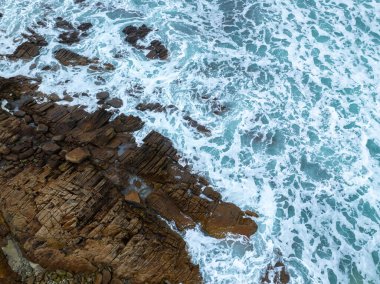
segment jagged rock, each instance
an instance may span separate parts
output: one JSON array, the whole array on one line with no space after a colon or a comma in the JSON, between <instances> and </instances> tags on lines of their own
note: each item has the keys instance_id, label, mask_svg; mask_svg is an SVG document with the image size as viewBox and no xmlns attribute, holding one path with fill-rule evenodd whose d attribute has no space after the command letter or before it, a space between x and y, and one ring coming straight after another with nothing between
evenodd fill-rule
<instances>
[{"instance_id":1,"label":"jagged rock","mask_svg":"<svg viewBox=\"0 0 380 284\"><path fill-rule=\"evenodd\" d=\"M35 91L39 86L40 82L36 79L31 78L23 76L16 76L14 77L6 78L0 77L0 99L8 99L13 100L19 98L22 94L31 93Z\"/></svg>"},{"instance_id":2,"label":"jagged rock","mask_svg":"<svg viewBox=\"0 0 380 284\"><path fill-rule=\"evenodd\" d=\"M152 30L145 25L143 25L139 27L132 26L128 26L124 28L122 32L126 35L126 41L131 44L135 46L137 45L137 41L140 40L144 39Z\"/></svg>"},{"instance_id":3,"label":"jagged rock","mask_svg":"<svg viewBox=\"0 0 380 284\"><path fill-rule=\"evenodd\" d=\"M21 248L28 259L50 270L60 269L74 273L96 273L99 266L112 272L112 278L139 283L161 283L165 281L172 283L201 283L199 267L192 264L186 250L185 242L160 219L158 215L175 222L179 230L199 224L206 232L215 237L221 237L230 232L249 236L255 232L257 225L233 204L201 197L207 182L179 163L179 155L169 140L156 132L151 132L144 140L141 146L137 145L131 133L141 128L144 124L138 117L121 115L111 121L112 113L102 109L90 114L80 107L59 105L51 102L39 104L20 95L17 101L18 107L34 120L35 125L46 125L47 132L39 132L23 120L0 109L0 144L12 151L0 156L0 210L12 234L19 242ZM134 189L129 180L137 175L150 189L149 197L140 196L141 202L127 202L121 191ZM61 148L56 154L39 149L52 141ZM18 161L19 154L36 149L31 158L15 165L12 161ZM61 134L61 139L51 139Z\"/></svg>"},{"instance_id":4,"label":"jagged rock","mask_svg":"<svg viewBox=\"0 0 380 284\"><path fill-rule=\"evenodd\" d=\"M78 147L66 154L65 159L68 161L72 163L78 164L82 162L86 159L90 157L90 153L85 149L81 148Z\"/></svg>"},{"instance_id":5,"label":"jagged rock","mask_svg":"<svg viewBox=\"0 0 380 284\"><path fill-rule=\"evenodd\" d=\"M211 199L215 201L221 200L221 194L217 192L210 187L206 187L203 191L203 194Z\"/></svg>"},{"instance_id":6,"label":"jagged rock","mask_svg":"<svg viewBox=\"0 0 380 284\"><path fill-rule=\"evenodd\" d=\"M80 42L79 33L80 32L74 31L67 31L69 32L65 32L61 33L58 37L59 39L59 43L67 44L68 45L72 45L72 44Z\"/></svg>"},{"instance_id":7,"label":"jagged rock","mask_svg":"<svg viewBox=\"0 0 380 284\"><path fill-rule=\"evenodd\" d=\"M188 216L181 212L181 211L177 206L165 193L160 190L156 190L149 194L146 200L148 206L154 210L158 212L158 214L168 220L173 220L178 228L182 230L195 227L195 222Z\"/></svg>"},{"instance_id":8,"label":"jagged rock","mask_svg":"<svg viewBox=\"0 0 380 284\"><path fill-rule=\"evenodd\" d=\"M58 49L54 54L55 57L62 65L67 66L83 66L88 65L94 62L94 61L86 57L80 55L67 49Z\"/></svg>"},{"instance_id":9,"label":"jagged rock","mask_svg":"<svg viewBox=\"0 0 380 284\"><path fill-rule=\"evenodd\" d=\"M184 118L187 122L188 120L189 125L194 128L198 131L204 134L208 134L207 135L211 134L211 131L206 127L200 124L189 116L184 116Z\"/></svg>"},{"instance_id":10,"label":"jagged rock","mask_svg":"<svg viewBox=\"0 0 380 284\"><path fill-rule=\"evenodd\" d=\"M272 283L275 284L285 284L289 283L290 279L290 277L283 262L279 260L279 261L276 262L274 266L271 264L268 265L265 273L261 280L261 283L264 284Z\"/></svg>"},{"instance_id":11,"label":"jagged rock","mask_svg":"<svg viewBox=\"0 0 380 284\"><path fill-rule=\"evenodd\" d=\"M143 40L152 30L145 25L139 26L141 27L129 26L125 27L122 32L126 35L126 41L136 48L141 49L147 49L151 51L145 56L150 59L159 59L163 60L168 58L168 53L169 53L167 49L161 42L157 40L153 40L148 47L141 45L137 44L139 40Z\"/></svg>"},{"instance_id":12,"label":"jagged rock","mask_svg":"<svg viewBox=\"0 0 380 284\"><path fill-rule=\"evenodd\" d=\"M60 29L69 30L73 30L74 28L74 26L69 22L60 17L59 16L56 20L56 22L55 27Z\"/></svg>"},{"instance_id":13,"label":"jagged rock","mask_svg":"<svg viewBox=\"0 0 380 284\"><path fill-rule=\"evenodd\" d=\"M86 31L90 29L93 25L90 23L84 23L80 24L77 28L82 31Z\"/></svg>"},{"instance_id":14,"label":"jagged rock","mask_svg":"<svg viewBox=\"0 0 380 284\"><path fill-rule=\"evenodd\" d=\"M203 229L210 235L218 238L223 238L228 232L250 236L256 232L257 226L255 222L249 218L236 206L231 203L227 203L219 201L211 201L201 198L196 195L190 194L189 188L197 187L201 188L200 178L192 174L184 167L178 163L179 158L177 153L172 144L169 140L158 133L153 131L143 140L144 144L140 147L127 152L124 156L122 166L125 165L126 169L144 179L145 182L158 191L161 190L167 195L180 211L185 216L189 217L195 222L201 223Z\"/></svg>"},{"instance_id":15,"label":"jagged rock","mask_svg":"<svg viewBox=\"0 0 380 284\"><path fill-rule=\"evenodd\" d=\"M42 47L47 46L47 43L45 39L34 31L30 29L28 29L29 34L31 35L26 34L22 34L24 38L28 40L17 47L13 54L7 56L9 59L14 60L21 59L25 60L29 60L39 55Z\"/></svg>"},{"instance_id":16,"label":"jagged rock","mask_svg":"<svg viewBox=\"0 0 380 284\"><path fill-rule=\"evenodd\" d=\"M165 107L158 103L139 103L136 107L137 110L143 111L147 111L161 112L165 111Z\"/></svg>"},{"instance_id":17,"label":"jagged rock","mask_svg":"<svg viewBox=\"0 0 380 284\"><path fill-rule=\"evenodd\" d=\"M166 47L159 41L157 40L155 40L151 42L149 47L150 51L146 56L147 58L152 59L158 59L164 60L168 58L168 51Z\"/></svg>"}]
</instances>

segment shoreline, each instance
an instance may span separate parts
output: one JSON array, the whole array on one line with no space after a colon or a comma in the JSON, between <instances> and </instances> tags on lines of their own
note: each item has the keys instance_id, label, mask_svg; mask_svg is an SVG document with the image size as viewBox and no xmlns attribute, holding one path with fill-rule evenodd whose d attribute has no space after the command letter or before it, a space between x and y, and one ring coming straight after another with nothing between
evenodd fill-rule
<instances>
[{"instance_id":1,"label":"shoreline","mask_svg":"<svg viewBox=\"0 0 380 284\"><path fill-rule=\"evenodd\" d=\"M0 195L2 213L12 239L16 240L25 257L50 271L61 270L76 274L99 273L105 269L112 272L112 276L119 281L129 279L133 283L160 283L165 280L171 283L201 283L199 268L191 263L183 239L159 218L174 222L180 231L198 224L211 236L221 238L228 233L244 234L248 237L258 229L251 216L257 216L252 212L244 212L231 203L222 202L220 195L211 188L205 178L196 175L178 163L179 155L168 139L153 130L144 140L144 144L138 148L131 133L144 126L140 118L122 114L110 121L112 113L104 109L88 114L83 108L61 105L54 102L38 103L32 98L38 87L36 81L23 77L9 78L0 78L0 97L17 107L13 114L1 109L1 160L0 179L3 189ZM144 195L138 191L143 185L149 188L149 193Z\"/></svg>"}]
</instances>

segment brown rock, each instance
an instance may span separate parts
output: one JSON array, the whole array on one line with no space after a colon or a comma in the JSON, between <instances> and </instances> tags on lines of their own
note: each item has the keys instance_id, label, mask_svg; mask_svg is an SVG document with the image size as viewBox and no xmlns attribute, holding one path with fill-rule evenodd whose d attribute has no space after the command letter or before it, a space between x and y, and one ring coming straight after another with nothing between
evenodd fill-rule
<instances>
[{"instance_id":1,"label":"brown rock","mask_svg":"<svg viewBox=\"0 0 380 284\"><path fill-rule=\"evenodd\" d=\"M83 66L91 64L94 60L91 60L86 57L80 55L67 49L58 49L54 54L55 57L62 65L67 66Z\"/></svg>"},{"instance_id":2,"label":"brown rock","mask_svg":"<svg viewBox=\"0 0 380 284\"><path fill-rule=\"evenodd\" d=\"M111 280L111 274L108 270L104 269L106 270L103 270L102 275L102 284L109 284Z\"/></svg>"},{"instance_id":3,"label":"brown rock","mask_svg":"<svg viewBox=\"0 0 380 284\"><path fill-rule=\"evenodd\" d=\"M203 227L206 232L212 236L219 238L224 237L227 233L231 233L244 235L248 237L254 234L257 230L257 226L252 220L248 218L244 218L244 215L239 208L235 205L231 203L219 203L216 208L210 215L204 223Z\"/></svg>"},{"instance_id":4,"label":"brown rock","mask_svg":"<svg viewBox=\"0 0 380 284\"><path fill-rule=\"evenodd\" d=\"M173 220L178 228L182 230L195 227L195 222L188 216L183 213L176 205L164 192L160 191L154 191L150 193L146 200L148 207L149 207L156 211L163 217L168 220Z\"/></svg>"},{"instance_id":5,"label":"brown rock","mask_svg":"<svg viewBox=\"0 0 380 284\"><path fill-rule=\"evenodd\" d=\"M63 100L64 100L68 102L72 102L73 100L73 98L69 95L64 95Z\"/></svg>"},{"instance_id":6,"label":"brown rock","mask_svg":"<svg viewBox=\"0 0 380 284\"><path fill-rule=\"evenodd\" d=\"M84 23L80 24L77 28L82 31L86 31L90 29L93 25L90 23Z\"/></svg>"},{"instance_id":7,"label":"brown rock","mask_svg":"<svg viewBox=\"0 0 380 284\"><path fill-rule=\"evenodd\" d=\"M158 103L149 103L143 104L145 103L139 103L136 107L137 110L143 111L147 111L161 112L165 111L165 107Z\"/></svg>"},{"instance_id":8,"label":"brown rock","mask_svg":"<svg viewBox=\"0 0 380 284\"><path fill-rule=\"evenodd\" d=\"M39 85L39 81L36 79L26 77L22 76L16 76L14 77L6 78L0 77L0 99L15 99L20 98L20 96L24 94L33 92L37 89Z\"/></svg>"},{"instance_id":9,"label":"brown rock","mask_svg":"<svg viewBox=\"0 0 380 284\"><path fill-rule=\"evenodd\" d=\"M25 116L25 112L20 110L19 110L15 112L14 111L14 115L17 117L20 117L21 118Z\"/></svg>"},{"instance_id":10,"label":"brown rock","mask_svg":"<svg viewBox=\"0 0 380 284\"><path fill-rule=\"evenodd\" d=\"M210 187L206 187L203 191L203 194L212 199L213 200L217 201L221 200L221 194L217 192Z\"/></svg>"},{"instance_id":11,"label":"brown rock","mask_svg":"<svg viewBox=\"0 0 380 284\"><path fill-rule=\"evenodd\" d=\"M47 153L50 154L56 153L57 152L61 149L60 146L53 142L49 142L47 143L42 146L42 150Z\"/></svg>"},{"instance_id":12,"label":"brown rock","mask_svg":"<svg viewBox=\"0 0 380 284\"><path fill-rule=\"evenodd\" d=\"M184 119L188 122L191 127L195 128L200 132L208 135L211 134L211 131L207 128L191 118L190 116L184 116Z\"/></svg>"},{"instance_id":13,"label":"brown rock","mask_svg":"<svg viewBox=\"0 0 380 284\"><path fill-rule=\"evenodd\" d=\"M0 154L2 155L6 155L10 153L12 151L5 145L0 145Z\"/></svg>"},{"instance_id":14,"label":"brown rock","mask_svg":"<svg viewBox=\"0 0 380 284\"><path fill-rule=\"evenodd\" d=\"M268 265L264 275L261 279L261 284L268 283L281 284L285 284L289 283L290 279L290 277L283 262L281 261L277 261L275 265L273 266L270 264Z\"/></svg>"},{"instance_id":15,"label":"brown rock","mask_svg":"<svg viewBox=\"0 0 380 284\"><path fill-rule=\"evenodd\" d=\"M69 32L65 32L61 33L58 37L59 39L59 43L67 44L68 45L72 45L72 44L80 42L79 33L80 32L74 31L67 31Z\"/></svg>"},{"instance_id":16,"label":"brown rock","mask_svg":"<svg viewBox=\"0 0 380 284\"><path fill-rule=\"evenodd\" d=\"M135 46L136 46L138 40L141 40L145 38L152 30L145 25L139 26L141 27L128 26L123 29L123 32L126 36L126 41L131 44Z\"/></svg>"},{"instance_id":17,"label":"brown rock","mask_svg":"<svg viewBox=\"0 0 380 284\"><path fill-rule=\"evenodd\" d=\"M138 192L131 190L133 191L128 192L125 196L125 200L130 202L141 203L141 200L139 195Z\"/></svg>"},{"instance_id":18,"label":"brown rock","mask_svg":"<svg viewBox=\"0 0 380 284\"><path fill-rule=\"evenodd\" d=\"M90 114L82 108L60 105L51 102L38 104L33 100L25 100L18 106L39 125L46 125L49 131L42 135L24 121L0 109L0 143L13 151L3 158L0 170L0 210L12 234L19 241L25 257L49 270L59 269L76 273L95 273L100 266L111 270L113 279L128 280L133 283L201 283L199 267L192 264L186 250L186 245L182 238L167 225L158 215L176 222L178 228L185 228L198 222L207 233L220 237L229 232L248 235L254 232L256 224L237 207L231 204L204 198L198 195L205 185L201 178L179 163L179 155L169 140L156 132L151 132L144 140L142 145L137 145L130 132L140 129L144 123L137 117L121 115L111 121L112 114L102 109ZM144 192L147 186L151 191L146 200L139 199L146 207L134 202L126 202L120 190L132 191L135 187L128 182L134 177L144 181ZM47 155L40 149L55 135L64 135L65 139L58 142L62 149L59 154ZM32 148L36 149L33 160L19 165L16 154ZM15 162L7 160L11 154L15 156Z\"/></svg>"},{"instance_id":19,"label":"brown rock","mask_svg":"<svg viewBox=\"0 0 380 284\"><path fill-rule=\"evenodd\" d=\"M94 284L102 284L102 278L103 280L102 274L98 273L97 273L94 280Z\"/></svg>"},{"instance_id":20,"label":"brown rock","mask_svg":"<svg viewBox=\"0 0 380 284\"><path fill-rule=\"evenodd\" d=\"M123 284L123 283L120 279L114 278L113 278L110 284Z\"/></svg>"},{"instance_id":21,"label":"brown rock","mask_svg":"<svg viewBox=\"0 0 380 284\"><path fill-rule=\"evenodd\" d=\"M39 124L37 127L36 131L40 133L44 133L48 132L48 126L47 126L44 124Z\"/></svg>"},{"instance_id":22,"label":"brown rock","mask_svg":"<svg viewBox=\"0 0 380 284\"><path fill-rule=\"evenodd\" d=\"M52 140L56 142L59 142L64 140L65 139L65 135L61 135L63 134L59 135L56 135L52 137Z\"/></svg>"},{"instance_id":23,"label":"brown rock","mask_svg":"<svg viewBox=\"0 0 380 284\"><path fill-rule=\"evenodd\" d=\"M49 99L53 102L57 102L61 100L61 98L56 94L51 94L50 96L49 94Z\"/></svg>"},{"instance_id":24,"label":"brown rock","mask_svg":"<svg viewBox=\"0 0 380 284\"><path fill-rule=\"evenodd\" d=\"M105 100L109 98L109 93L104 91L105 92L100 92L96 94L96 98L99 100Z\"/></svg>"},{"instance_id":25,"label":"brown rock","mask_svg":"<svg viewBox=\"0 0 380 284\"><path fill-rule=\"evenodd\" d=\"M73 25L69 22L65 20L64 20L60 17L59 16L56 20L56 22L55 27L61 29L69 30L73 30L74 29Z\"/></svg>"},{"instance_id":26,"label":"brown rock","mask_svg":"<svg viewBox=\"0 0 380 284\"><path fill-rule=\"evenodd\" d=\"M108 106L109 104L111 107L118 108L122 107L123 103L123 101L121 99L117 98L113 98L111 99L106 102Z\"/></svg>"},{"instance_id":27,"label":"brown rock","mask_svg":"<svg viewBox=\"0 0 380 284\"><path fill-rule=\"evenodd\" d=\"M18 59L29 60L39 55L40 54L40 50L42 47L47 45L47 43L45 39L41 36L32 30L28 29L30 35L26 34L23 34L23 37L27 39L28 41L23 43L19 46L16 49L12 55L7 55L10 59L14 60Z\"/></svg>"},{"instance_id":28,"label":"brown rock","mask_svg":"<svg viewBox=\"0 0 380 284\"><path fill-rule=\"evenodd\" d=\"M78 147L66 154L65 159L68 161L72 163L78 164L82 162L89 157L90 157L90 154L86 149Z\"/></svg>"}]
</instances>

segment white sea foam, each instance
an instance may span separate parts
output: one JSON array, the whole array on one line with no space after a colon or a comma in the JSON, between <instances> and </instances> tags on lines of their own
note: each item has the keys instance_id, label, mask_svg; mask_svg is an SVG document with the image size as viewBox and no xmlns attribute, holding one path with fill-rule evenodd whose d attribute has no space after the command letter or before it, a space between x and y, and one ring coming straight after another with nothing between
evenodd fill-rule
<instances>
[{"instance_id":1,"label":"white sea foam","mask_svg":"<svg viewBox=\"0 0 380 284\"><path fill-rule=\"evenodd\" d=\"M0 54L11 53L19 43L21 33L39 20L46 19L48 26L35 29L49 40L49 47L42 50L42 54L31 63L0 61L0 76L24 75L42 78L41 91L49 93L88 93L90 97L80 96L72 102L87 105L90 110L96 109L95 93L107 89L112 96L122 98L125 106L119 111L141 116L147 125L135 135L139 143L150 130L154 129L169 137L195 170L207 176L226 201L234 202L243 208L258 212L259 232L249 239L231 236L225 240L217 240L204 235L199 229L189 230L184 235L194 262L199 263L206 283L257 283L267 264L281 251L293 283L378 283L379 276L380 234L380 157L367 144L380 145L380 120L379 111L380 73L379 25L380 6L378 1L335 0L331 1L243 1L239 0L157 1L126 0L91 2L76 6L71 0L19 1L0 0L0 11L5 15L0 21ZM75 24L88 21L94 24L87 37L71 48L81 54L114 64L117 70L109 73L89 72L86 67L70 68L59 66L56 72L41 71L42 66L58 64L52 56L54 50L61 46L57 40L58 33L54 27L54 20L58 15ZM163 62L146 60L143 53L125 43L121 30L127 25L144 23L156 29L146 40L159 39L170 49L170 59ZM174 105L178 108L165 114L136 111L135 107L138 102L158 102L164 105ZM213 132L208 138L195 132L182 117L188 114ZM227 106L227 112L220 116L212 114L218 104ZM142 91L134 92L136 86L142 86ZM29 70L34 62L38 68Z\"/></svg>"}]
</instances>

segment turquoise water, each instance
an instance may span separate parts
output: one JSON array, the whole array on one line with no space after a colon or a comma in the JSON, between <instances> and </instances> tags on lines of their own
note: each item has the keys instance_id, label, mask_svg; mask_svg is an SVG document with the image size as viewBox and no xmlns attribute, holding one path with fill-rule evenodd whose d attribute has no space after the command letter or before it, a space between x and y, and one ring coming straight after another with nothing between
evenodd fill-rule
<instances>
[{"instance_id":1,"label":"turquoise water","mask_svg":"<svg viewBox=\"0 0 380 284\"><path fill-rule=\"evenodd\" d=\"M135 1L125 0L96 2L87 0L82 6L69 1L24 1L0 0L0 12L4 14L0 22L0 54L11 53L25 28L44 18L48 26L35 29L48 38L49 46L31 63L0 61L0 76L23 75L43 77L41 90L48 93L88 92L91 97L81 97L72 102L88 105L90 110L96 107L95 92L106 89L125 102L121 111L141 116L148 124L136 136L139 142L152 128L171 138L186 160L195 170L207 176L226 201L234 202L243 208L259 212L259 232L248 240L232 235L226 240L216 240L205 235L198 229L188 231L183 234L194 262L199 263L206 283L257 283L267 264L281 254L291 276L291 283L380 283L380 83L380 1L300 1L229 1L225 0L175 1ZM59 15L74 23L88 21L94 24L89 36L70 48L86 56L99 57L101 61L114 63L115 72L105 74L88 72L86 68L66 68L59 66L56 72L40 71L43 66L56 63L51 52L59 46L53 20ZM129 24L139 25L144 23L156 29L146 40L159 39L169 48L170 60L163 62L146 60L143 53L126 44L121 33L122 28ZM138 112L134 107L140 102L158 102L164 105L174 104L178 109L165 114ZM211 136L204 136L191 129L182 117L187 114L211 130ZM213 113L225 105L226 111L219 116ZM28 69L34 62L38 68Z\"/></svg>"}]
</instances>

